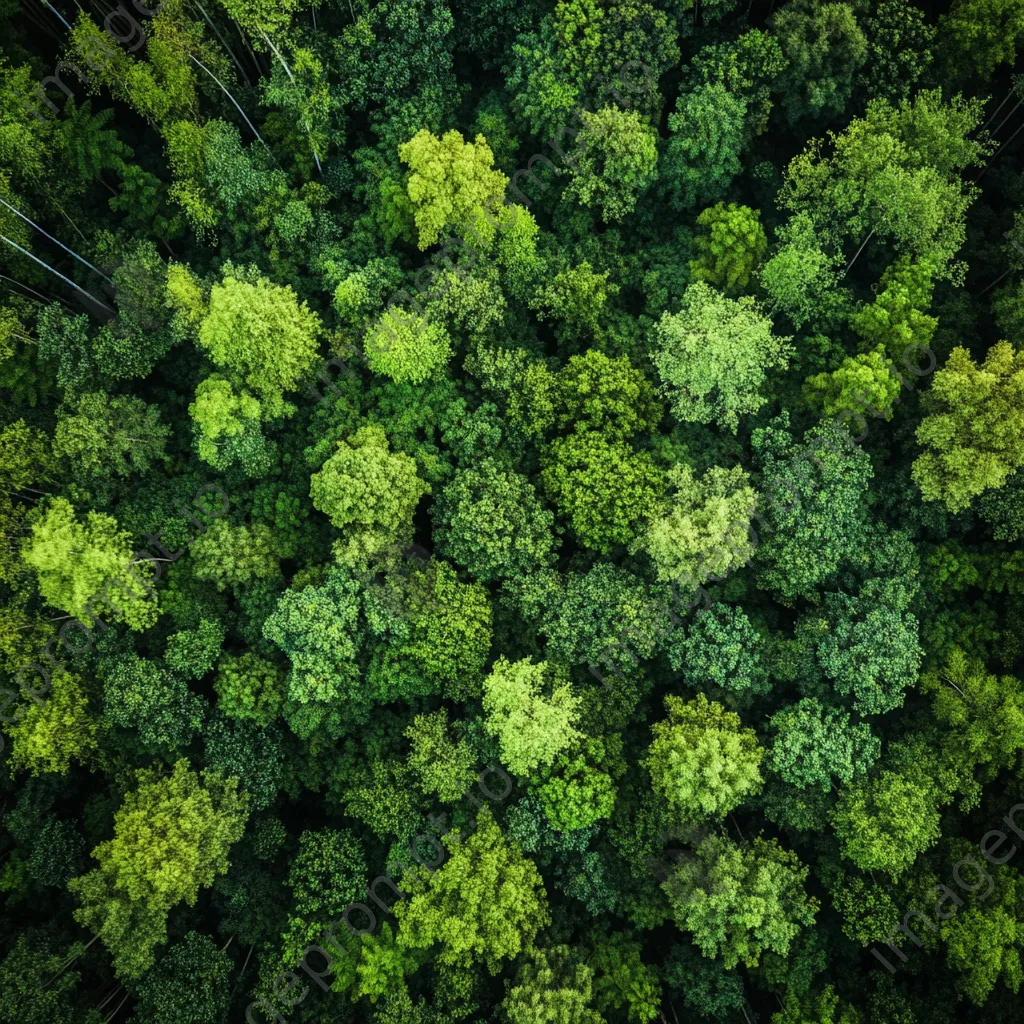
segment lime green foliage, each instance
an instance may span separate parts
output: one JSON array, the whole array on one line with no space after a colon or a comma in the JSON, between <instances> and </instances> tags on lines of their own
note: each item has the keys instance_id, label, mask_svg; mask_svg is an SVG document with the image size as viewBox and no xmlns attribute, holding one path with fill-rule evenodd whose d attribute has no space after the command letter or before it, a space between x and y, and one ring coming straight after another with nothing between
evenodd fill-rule
<instances>
[{"instance_id":1,"label":"lime green foliage","mask_svg":"<svg viewBox=\"0 0 1024 1024\"><path fill-rule=\"evenodd\" d=\"M410 541L413 513L422 496L429 491L429 485L416 476L416 461L404 454L391 452L384 430L376 426L364 426L349 438L338 443L338 449L310 479L310 497L315 508L327 515L333 525L342 531L343 536L334 546L335 558L343 565L356 566L389 545Z\"/></svg>"},{"instance_id":2,"label":"lime green foliage","mask_svg":"<svg viewBox=\"0 0 1024 1024\"><path fill-rule=\"evenodd\" d=\"M424 250L452 233L488 248L493 241L498 207L501 203L508 180L503 173L492 168L493 155L484 137L479 134L472 143L464 142L460 133L453 130L440 137L422 129L397 149L400 158L409 168L406 189L413 205L419 248Z\"/></svg>"},{"instance_id":3,"label":"lime green foliage","mask_svg":"<svg viewBox=\"0 0 1024 1024\"><path fill-rule=\"evenodd\" d=\"M752 533L751 523L758 499L747 474L740 465L731 468L713 467L698 479L686 465L676 465L667 473L668 482L674 488L664 515L651 521L642 540L642 547L650 555L660 582L677 582L684 588L697 586L712 578L721 578L748 562L756 547L756 535Z\"/></svg>"},{"instance_id":4,"label":"lime green foliage","mask_svg":"<svg viewBox=\"0 0 1024 1024\"><path fill-rule=\"evenodd\" d=\"M593 998L593 971L578 959L576 953L567 946L556 946L536 950L520 969L502 1004L502 1008L511 1024L604 1024L604 1018L589 1006Z\"/></svg>"},{"instance_id":5,"label":"lime green foliage","mask_svg":"<svg viewBox=\"0 0 1024 1024\"><path fill-rule=\"evenodd\" d=\"M584 755L574 755L570 752L561 754L554 761L554 774L536 790L545 816L554 828L562 832L572 832L589 828L602 819L611 818L616 798L616 788L608 775L592 766Z\"/></svg>"},{"instance_id":6,"label":"lime green foliage","mask_svg":"<svg viewBox=\"0 0 1024 1024\"><path fill-rule=\"evenodd\" d=\"M220 470L226 469L235 461L258 472L267 470L267 445L260 430L261 404L251 393L243 389L238 393L227 379L215 374L202 380L197 387L195 397L188 410L195 424L197 453L201 459Z\"/></svg>"},{"instance_id":7,"label":"lime green foliage","mask_svg":"<svg viewBox=\"0 0 1024 1024\"><path fill-rule=\"evenodd\" d=\"M689 932L705 956L718 956L729 970L741 962L754 967L767 952L785 955L803 928L811 927L819 903L803 889L808 872L794 853L779 846L777 841L755 838L751 844L738 845L726 838L714 835L702 841L691 858L682 859L664 885L678 925Z\"/></svg>"},{"instance_id":8,"label":"lime green foliage","mask_svg":"<svg viewBox=\"0 0 1024 1024\"><path fill-rule=\"evenodd\" d=\"M534 665L527 659L514 663L500 657L484 682L483 706L487 731L498 738L503 761L517 775L526 775L543 765L550 765L555 756L581 734L573 726L578 720L579 698L574 696L566 673L543 662Z\"/></svg>"},{"instance_id":9,"label":"lime green foliage","mask_svg":"<svg viewBox=\"0 0 1024 1024\"><path fill-rule=\"evenodd\" d=\"M654 332L654 359L675 417L682 422L717 423L736 433L741 416L757 412L766 402L767 370L787 367L791 350L788 338L773 335L771 321L752 298L730 299L701 281L688 287L680 313L664 313Z\"/></svg>"},{"instance_id":10,"label":"lime green foliage","mask_svg":"<svg viewBox=\"0 0 1024 1024\"><path fill-rule=\"evenodd\" d=\"M928 413L917 429L917 441L927 449L914 462L913 477L926 501L941 500L953 513L967 507L973 498L988 489L1002 487L1010 473L1024 465L1024 351L1015 351L1008 342L998 342L978 366L965 348L955 348L942 368L936 372L927 399Z\"/></svg>"},{"instance_id":11,"label":"lime green foliage","mask_svg":"<svg viewBox=\"0 0 1024 1024\"><path fill-rule=\"evenodd\" d=\"M900 770L884 768L873 777L853 782L840 790L832 821L843 855L864 871L877 869L896 877L904 872L913 864L919 853L933 845L939 838L939 804L942 794L934 778L929 776L927 765L922 764Z\"/></svg>"},{"instance_id":12,"label":"lime green foliage","mask_svg":"<svg viewBox=\"0 0 1024 1024\"><path fill-rule=\"evenodd\" d=\"M199 328L198 341L214 364L255 392L264 403L266 416L281 416L288 410L283 393L295 390L311 372L317 356L317 342L321 329L319 317L304 302L300 303L291 288L278 286L254 272L242 273L229 270L220 283L213 286L209 301L209 309Z\"/></svg>"},{"instance_id":13,"label":"lime green foliage","mask_svg":"<svg viewBox=\"0 0 1024 1024\"><path fill-rule=\"evenodd\" d=\"M566 518L581 543L605 554L618 545L626 545L635 534L637 525L655 511L663 482L662 473L646 453L636 451L626 443L608 440L601 433L583 433L558 439L550 445L548 460L542 471L541 482L560 513Z\"/></svg>"},{"instance_id":14,"label":"lime green foliage","mask_svg":"<svg viewBox=\"0 0 1024 1024\"><path fill-rule=\"evenodd\" d=\"M932 340L938 320L926 314L932 299L934 273L931 267L923 263L912 263L904 256L891 265L883 274L875 301L859 309L851 318L851 325L869 346L883 347L890 358L896 361L897 370L902 373L905 366L918 366L921 355Z\"/></svg>"},{"instance_id":15,"label":"lime green foliage","mask_svg":"<svg viewBox=\"0 0 1024 1024\"><path fill-rule=\"evenodd\" d=\"M47 691L41 698L22 701L22 712L16 722L7 727L12 741L10 764L12 772L28 771L33 775L48 773L66 776L73 761L88 766L98 753L102 731L95 715L90 708L88 695L80 677L61 669L52 673Z\"/></svg>"},{"instance_id":16,"label":"lime green foliage","mask_svg":"<svg viewBox=\"0 0 1024 1024\"><path fill-rule=\"evenodd\" d=\"M654 789L666 802L673 817L682 822L722 817L761 787L762 779L759 768L764 755L752 729L743 729L739 716L700 694L688 703L677 697L664 698L668 718L652 726L654 739L645 758Z\"/></svg>"},{"instance_id":17,"label":"lime green foliage","mask_svg":"<svg viewBox=\"0 0 1024 1024\"><path fill-rule=\"evenodd\" d=\"M499 972L503 960L512 959L529 944L549 919L545 889L535 865L514 846L508 843L487 807L481 810L475 830L465 841L450 833L446 840L447 859L431 876L424 868L416 868L403 875L402 884L412 895L394 907L399 920L398 945L407 949L427 949L439 943L438 962L453 966L483 962L492 974Z\"/></svg>"},{"instance_id":18,"label":"lime green foliage","mask_svg":"<svg viewBox=\"0 0 1024 1024\"><path fill-rule=\"evenodd\" d=\"M768 242L759 220L760 212L734 203L719 203L703 210L697 219L697 224L705 230L695 238L695 246L698 257L690 262L690 271L693 278L707 283L728 294L745 291L767 252Z\"/></svg>"},{"instance_id":19,"label":"lime green foliage","mask_svg":"<svg viewBox=\"0 0 1024 1024\"><path fill-rule=\"evenodd\" d=\"M1024 971L1020 846L1024 845L1024 362L1024 79L1014 71L1024 31L1024 0L209 0L88 4L3 0L0 12L0 751L9 783L0 789L0 1024L734 1024L937 1024L1015 1021Z\"/></svg>"},{"instance_id":20,"label":"lime green foliage","mask_svg":"<svg viewBox=\"0 0 1024 1024\"><path fill-rule=\"evenodd\" d=\"M901 388L895 369L886 357L884 349L880 347L871 352L844 358L842 365L831 373L822 373L807 379L804 387L807 400L826 417L835 417L845 422L858 434L865 430L868 415L891 420L893 404Z\"/></svg>"},{"instance_id":21,"label":"lime green foliage","mask_svg":"<svg viewBox=\"0 0 1024 1024\"><path fill-rule=\"evenodd\" d=\"M109 617L127 624L131 629L140 630L152 625L157 619L155 592L150 581L151 564L134 559L128 536L111 516L97 512L88 512L83 523L79 522L72 505L65 498L55 498L34 520L23 550L24 561L37 575L41 594L53 607L61 609L91 628L95 619L105 620Z\"/></svg>"},{"instance_id":22,"label":"lime green foliage","mask_svg":"<svg viewBox=\"0 0 1024 1024\"><path fill-rule=\"evenodd\" d=\"M404 734L412 741L408 763L424 792L436 794L442 802L455 802L472 786L476 778L476 755L465 739L451 740L447 712L443 709L429 714L417 715Z\"/></svg>"},{"instance_id":23,"label":"lime green foliage","mask_svg":"<svg viewBox=\"0 0 1024 1024\"><path fill-rule=\"evenodd\" d=\"M129 978L139 978L153 962L155 947L167 940L166 921L170 909L182 902L194 907L201 888L212 886L215 877L227 871L229 848L241 837L247 816L245 797L237 793L237 780L224 780L215 774L197 775L184 759L178 761L170 775L160 776L146 769L136 773L138 789L126 795L114 818L114 836L92 850L99 867L69 882L68 887L82 905L74 914L79 923L99 934L113 957L118 972Z\"/></svg>"},{"instance_id":24,"label":"lime green foliage","mask_svg":"<svg viewBox=\"0 0 1024 1024\"><path fill-rule=\"evenodd\" d=\"M417 384L438 377L447 365L452 353L451 337L443 325L430 321L418 313L401 311L397 307L388 309L368 333L366 339L367 360L374 372L390 377L397 383Z\"/></svg>"},{"instance_id":25,"label":"lime green foliage","mask_svg":"<svg viewBox=\"0 0 1024 1024\"><path fill-rule=\"evenodd\" d=\"M586 206L599 209L604 220L610 223L621 220L634 211L638 199L654 180L657 159L656 134L636 111L623 112L615 107L604 107L595 113L585 111L580 115L583 126L577 137L572 166L572 178L563 195Z\"/></svg>"}]
</instances>

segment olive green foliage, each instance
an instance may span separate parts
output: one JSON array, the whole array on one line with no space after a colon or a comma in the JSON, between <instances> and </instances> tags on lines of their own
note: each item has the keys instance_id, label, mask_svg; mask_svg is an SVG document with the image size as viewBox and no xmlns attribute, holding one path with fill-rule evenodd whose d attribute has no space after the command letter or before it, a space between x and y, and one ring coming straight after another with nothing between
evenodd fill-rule
<instances>
[{"instance_id":1,"label":"olive green foliage","mask_svg":"<svg viewBox=\"0 0 1024 1024\"><path fill-rule=\"evenodd\" d=\"M464 739L456 740L451 739L447 714L443 709L434 713L416 716L405 733L411 742L409 766L416 775L420 786L426 793L435 793L443 802L453 802L462 796L475 780L475 756L471 746Z\"/></svg>"},{"instance_id":2,"label":"olive green foliage","mask_svg":"<svg viewBox=\"0 0 1024 1024\"><path fill-rule=\"evenodd\" d=\"M663 482L663 474L645 452L638 452L625 442L607 439L603 434L587 432L557 439L549 448L550 457L541 474L542 485L561 514L568 520L581 544L606 554L617 545L626 545L635 534L637 525L655 511Z\"/></svg>"},{"instance_id":3,"label":"olive green foliage","mask_svg":"<svg viewBox=\"0 0 1024 1024\"><path fill-rule=\"evenodd\" d=\"M62 669L52 674L45 698L36 697L23 704L17 721L9 729L14 744L11 755L11 771L28 771L35 775L46 773L65 776L73 762L89 765L98 752L102 729L94 711L90 709L88 694L80 678Z\"/></svg>"},{"instance_id":4,"label":"olive green foliage","mask_svg":"<svg viewBox=\"0 0 1024 1024\"><path fill-rule=\"evenodd\" d=\"M990 488L1002 487L1008 475L1024 464L1024 405L1021 398L1024 387L1024 353L1001 341L991 348L982 364L976 364L965 349L957 347L934 377L927 399L928 413L917 429L917 440L926 449L914 462L913 475L926 501L940 500L953 512L966 508L974 497Z\"/></svg>"},{"instance_id":5,"label":"olive green foliage","mask_svg":"<svg viewBox=\"0 0 1024 1024\"><path fill-rule=\"evenodd\" d=\"M749 844L738 845L725 838L711 835L698 846L692 859L682 860L663 885L679 926L689 932L705 956L720 956L727 969L741 962L754 967L767 952L785 955L803 928L813 925L818 902L804 892L808 871L792 851L785 850L774 840L755 839Z\"/></svg>"},{"instance_id":6,"label":"olive green foliage","mask_svg":"<svg viewBox=\"0 0 1024 1024\"><path fill-rule=\"evenodd\" d=\"M597 207L606 222L619 221L632 212L639 197L654 180L657 155L654 132L636 111L623 112L615 107L605 107L595 113L584 111L581 116L583 126L577 138L572 167L573 179L564 194L587 207Z\"/></svg>"},{"instance_id":7,"label":"olive green foliage","mask_svg":"<svg viewBox=\"0 0 1024 1024\"><path fill-rule=\"evenodd\" d=\"M532 484L520 474L490 457L455 473L452 480L439 495L436 505L437 536L443 552L481 581L523 574L545 567L551 562L555 543L553 514L543 507Z\"/></svg>"},{"instance_id":8,"label":"olive green foliage","mask_svg":"<svg viewBox=\"0 0 1024 1024\"><path fill-rule=\"evenodd\" d=\"M690 272L694 279L703 281L728 294L745 291L767 252L768 242L759 220L759 211L735 204L719 203L703 210L697 219L697 225L704 230L694 241L698 257L690 262Z\"/></svg>"},{"instance_id":9,"label":"olive green foliage","mask_svg":"<svg viewBox=\"0 0 1024 1024\"><path fill-rule=\"evenodd\" d=\"M568 1024L573 1021L582 1024L600 1024L604 1019L596 1010L587 1007L593 997L593 972L583 963L576 960L568 946L537 950L531 960L523 965L502 1005L510 1024Z\"/></svg>"}]
</instances>

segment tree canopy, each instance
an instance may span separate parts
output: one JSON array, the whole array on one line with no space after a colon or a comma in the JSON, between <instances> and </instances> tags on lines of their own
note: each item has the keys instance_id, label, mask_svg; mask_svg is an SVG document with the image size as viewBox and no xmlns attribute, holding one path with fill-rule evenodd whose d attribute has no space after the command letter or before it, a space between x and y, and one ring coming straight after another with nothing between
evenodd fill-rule
<instances>
[{"instance_id":1,"label":"tree canopy","mask_svg":"<svg viewBox=\"0 0 1024 1024\"><path fill-rule=\"evenodd\" d=\"M1017 1024L1024 980L1024 213L1024 0L168 0L127 3L0 2L0 1003L0 1024Z\"/></svg>"}]
</instances>

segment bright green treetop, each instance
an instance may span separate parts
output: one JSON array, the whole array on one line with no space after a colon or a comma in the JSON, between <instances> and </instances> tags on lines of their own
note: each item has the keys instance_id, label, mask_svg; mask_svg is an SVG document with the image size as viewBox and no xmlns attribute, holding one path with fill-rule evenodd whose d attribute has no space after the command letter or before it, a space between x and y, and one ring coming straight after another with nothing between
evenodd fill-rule
<instances>
[{"instance_id":1,"label":"bright green treetop","mask_svg":"<svg viewBox=\"0 0 1024 1024\"><path fill-rule=\"evenodd\" d=\"M672 696L664 698L668 718L652 726L654 738L648 752L646 762L654 788L664 799L679 821L697 821L709 817L721 818L761 788L762 778L759 769L764 753L752 729L742 727L740 717L698 693L697 699L687 702Z\"/></svg>"},{"instance_id":2,"label":"bright green treetop","mask_svg":"<svg viewBox=\"0 0 1024 1024\"><path fill-rule=\"evenodd\" d=\"M746 290L752 277L767 253L768 243L759 219L759 212L738 204L720 202L704 209L697 219L697 223L706 233L699 234L694 241L698 257L690 262L690 271L693 278L707 283L731 295Z\"/></svg>"},{"instance_id":3,"label":"bright green treetop","mask_svg":"<svg viewBox=\"0 0 1024 1024\"><path fill-rule=\"evenodd\" d=\"M37 573L41 595L52 605L79 619L91 629L94 616L103 619L110 616L136 630L147 628L157 620L156 596L150 581L151 565L134 559L128 534L120 530L115 519L101 512L88 511L84 524L78 521L72 506L65 498L55 498L35 520L23 551L23 559Z\"/></svg>"},{"instance_id":4,"label":"bright green treetop","mask_svg":"<svg viewBox=\"0 0 1024 1024\"><path fill-rule=\"evenodd\" d=\"M100 866L69 882L68 888L82 903L75 916L79 923L100 934L111 953L118 973L127 978L140 977L153 962L155 947L166 940L166 914L181 901L194 907L200 889L211 886L216 876L227 872L229 848L242 836L247 816L245 797L237 792L237 780L224 780L215 774L196 775L185 760L179 760L169 776L144 770L137 773L138 790L127 794L114 819L114 837L94 848L93 855Z\"/></svg>"},{"instance_id":5,"label":"bright green treetop","mask_svg":"<svg viewBox=\"0 0 1024 1024\"><path fill-rule=\"evenodd\" d=\"M422 128L409 141L398 147L399 156L410 168L406 188L414 209L420 249L425 249L451 234L459 234L472 244L482 243L487 248L493 240L498 213L508 181L503 173L493 168L493 155L483 136L478 134L473 142L465 142L458 131L452 130L439 137Z\"/></svg>"},{"instance_id":6,"label":"bright green treetop","mask_svg":"<svg viewBox=\"0 0 1024 1024\"><path fill-rule=\"evenodd\" d=\"M742 466L711 468L698 479L686 465L676 465L667 474L674 491L667 503L668 512L650 522L638 546L648 552L661 582L677 582L684 587L695 587L714 577L720 578L744 565L754 553L757 541L751 533L751 523L758 498Z\"/></svg>"},{"instance_id":7,"label":"bright green treetop","mask_svg":"<svg viewBox=\"0 0 1024 1024\"><path fill-rule=\"evenodd\" d=\"M526 775L542 765L549 765L557 754L581 734L573 727L578 719L579 698L574 696L566 674L544 662L533 664L528 658L512 664L506 658L499 658L484 682L483 704L487 731L498 738L503 762L517 775Z\"/></svg>"},{"instance_id":8,"label":"bright green treetop","mask_svg":"<svg viewBox=\"0 0 1024 1024\"><path fill-rule=\"evenodd\" d=\"M703 282L696 282L687 289L681 311L675 314L665 313L655 328L653 357L676 418L683 422L717 423L736 433L740 416L756 413L768 400L764 392L769 370L787 366L791 351L788 338L774 336L771 321L752 298L729 299Z\"/></svg>"},{"instance_id":9,"label":"bright green treetop","mask_svg":"<svg viewBox=\"0 0 1024 1024\"><path fill-rule=\"evenodd\" d=\"M438 963L467 966L482 960L492 974L499 972L502 961L514 958L530 943L549 918L545 889L540 875L532 861L506 839L486 806L479 814L475 832L463 841L455 833L446 838L447 860L430 875L421 867L403 875L402 884L411 894L409 899L397 903L394 910L399 919L398 945L408 949L425 949L439 943Z\"/></svg>"},{"instance_id":10,"label":"bright green treetop","mask_svg":"<svg viewBox=\"0 0 1024 1024\"><path fill-rule=\"evenodd\" d=\"M311 375L317 356L317 342L322 329L319 318L304 302L300 303L291 287L277 285L253 272L241 273L229 268L222 281L212 287L208 311L199 328L198 340L214 364L251 389L263 400L267 416L281 416L287 411L284 393L296 390L304 379Z\"/></svg>"},{"instance_id":11,"label":"bright green treetop","mask_svg":"<svg viewBox=\"0 0 1024 1024\"><path fill-rule=\"evenodd\" d=\"M750 845L738 845L726 838L714 834L703 840L692 857L682 859L664 884L678 926L692 933L694 941L706 957L720 957L728 970L742 962L749 967L756 966L766 951L785 955L803 928L813 925L818 900L806 895L804 884L809 872L793 852L781 848L775 840L754 839Z\"/></svg>"},{"instance_id":12,"label":"bright green treetop","mask_svg":"<svg viewBox=\"0 0 1024 1024\"><path fill-rule=\"evenodd\" d=\"M335 544L335 556L341 564L354 566L390 545L410 540L413 514L420 500L431 488L417 476L415 460L403 453L391 452L385 432L380 426L363 426L349 438L339 442L338 449L310 479L310 494L314 507L327 515L333 525L342 531L342 538Z\"/></svg>"},{"instance_id":13,"label":"bright green treetop","mask_svg":"<svg viewBox=\"0 0 1024 1024\"><path fill-rule=\"evenodd\" d=\"M974 497L988 489L1002 487L1008 476L1024 464L1024 350L1016 351L1005 340L993 346L980 366L973 361L967 349L956 347L942 368L936 372L927 396L928 413L917 428L917 441L927 449L914 463L913 476L926 501L941 500L952 513L966 508Z\"/></svg>"}]
</instances>

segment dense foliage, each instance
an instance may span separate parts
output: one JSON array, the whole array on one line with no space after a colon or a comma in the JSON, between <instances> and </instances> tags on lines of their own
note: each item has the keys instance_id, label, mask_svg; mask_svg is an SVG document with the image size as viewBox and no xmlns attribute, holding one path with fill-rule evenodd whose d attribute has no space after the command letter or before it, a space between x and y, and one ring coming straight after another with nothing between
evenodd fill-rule
<instances>
[{"instance_id":1,"label":"dense foliage","mask_svg":"<svg viewBox=\"0 0 1024 1024\"><path fill-rule=\"evenodd\" d=\"M1020 1022L1024 962L1024 342L1024 79L1013 72L1024 42L1024 0L164 0L159 4L0 3L0 482L0 1024L931 1024Z\"/></svg>"}]
</instances>

